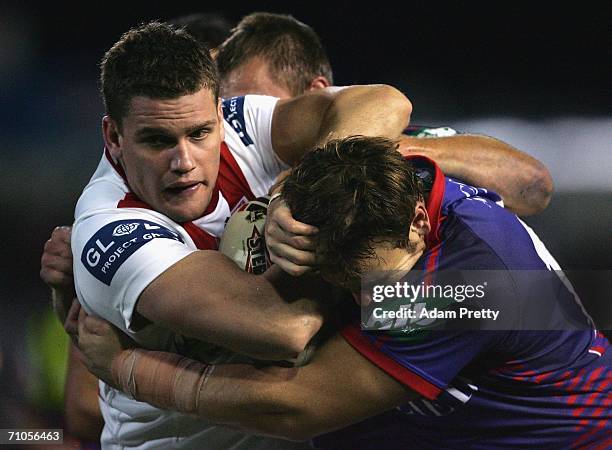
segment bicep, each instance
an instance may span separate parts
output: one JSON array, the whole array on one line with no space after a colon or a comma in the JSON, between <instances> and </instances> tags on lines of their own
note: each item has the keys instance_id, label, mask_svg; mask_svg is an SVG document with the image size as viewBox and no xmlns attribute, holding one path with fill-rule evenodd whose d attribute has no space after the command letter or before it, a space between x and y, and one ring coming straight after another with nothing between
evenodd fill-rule
<instances>
[{"instance_id":1,"label":"bicep","mask_svg":"<svg viewBox=\"0 0 612 450\"><path fill-rule=\"evenodd\" d=\"M232 286L243 284L248 275L238 269L234 263L217 251L195 251L177 262L159 275L140 294L136 307L137 312L147 319L160 325L173 329L178 329L188 335L199 335L202 328L214 332L214 328L220 326L232 310L233 302L224 302L223 300L232 296Z\"/></svg>"},{"instance_id":2,"label":"bicep","mask_svg":"<svg viewBox=\"0 0 612 450\"><path fill-rule=\"evenodd\" d=\"M179 261L152 281L140 295L136 308L138 313L156 324L188 336L257 358L266 359L283 359L292 357L299 353L312 334L316 332L321 320L316 311L310 311L308 306L298 302L288 303L279 294L272 284L263 277L246 273L239 269L233 261L217 251L197 251Z\"/></svg>"}]
</instances>

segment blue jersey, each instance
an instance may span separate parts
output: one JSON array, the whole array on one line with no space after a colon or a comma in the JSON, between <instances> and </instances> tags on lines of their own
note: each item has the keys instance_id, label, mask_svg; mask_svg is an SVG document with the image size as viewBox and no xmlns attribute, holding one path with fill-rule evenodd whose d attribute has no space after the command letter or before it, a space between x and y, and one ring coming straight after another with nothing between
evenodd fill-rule
<instances>
[{"instance_id":1,"label":"blue jersey","mask_svg":"<svg viewBox=\"0 0 612 450\"><path fill-rule=\"evenodd\" d=\"M358 318L342 328L342 335L356 350L391 376L420 394L420 398L394 410L339 431L321 436L313 441L318 448L399 448L454 448L579 448L600 445L605 448L612 446L611 410L612 356L607 339L593 329L590 319L576 300L571 289L553 272L559 300L571 303L573 320L581 323L579 327L544 330L511 329L503 330L428 330L414 333L363 331ZM495 193L446 178L434 164L421 158L413 161L421 177L431 185L427 208L432 227L426 252L412 270L435 275L445 270L495 269L508 272L556 269L556 263L534 233L516 217L498 205L500 198ZM514 298L525 298L530 294L517 285ZM507 311L516 311L520 304L505 305Z\"/></svg>"}]
</instances>

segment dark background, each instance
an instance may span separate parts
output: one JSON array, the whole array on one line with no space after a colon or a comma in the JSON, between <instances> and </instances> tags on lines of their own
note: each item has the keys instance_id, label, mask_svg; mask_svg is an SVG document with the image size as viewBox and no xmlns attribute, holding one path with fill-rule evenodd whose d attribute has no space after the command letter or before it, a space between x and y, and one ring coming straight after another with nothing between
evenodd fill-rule
<instances>
[{"instance_id":1,"label":"dark background","mask_svg":"<svg viewBox=\"0 0 612 450\"><path fill-rule=\"evenodd\" d=\"M0 380L20 405L23 390L30 399L35 378L42 377L38 351L28 343L26 328L37 330L37 318L48 305L48 292L37 276L42 246L55 225L71 223L74 204L97 164L102 148L99 130L103 108L97 92L98 60L128 27L153 19L168 19L194 12L217 11L233 21L254 10L289 13L316 29L328 49L337 85L380 81L398 86L414 103L413 123L458 126L489 120L510 120L538 133L539 147L510 130L501 138L546 162L557 182L557 192L547 212L528 220L564 267L586 271L612 269L612 188L607 174L612 168L610 69L611 53L610 16L604 13L603 3L584 2L567 5L532 5L518 2L489 2L488 6L461 5L457 2L405 2L401 5L373 1L368 8L357 8L353 2L306 3L300 6L285 2L227 2L206 6L206 2L158 5L147 2L89 3L68 8L55 2L18 2L0 5L0 113L2 153L0 168L3 184L0 193L3 266L0 272L2 310L0 352ZM608 290L596 288L597 301L589 300L589 307L604 325L612 324ZM560 146L549 142L545 133L565 128L568 133L554 136ZM570 146L564 136L571 136L581 143L594 140L595 144ZM12 389L15 373L22 378L19 388ZM604 283L610 280L609 272L596 275ZM5 411L0 420L8 420Z\"/></svg>"}]
</instances>

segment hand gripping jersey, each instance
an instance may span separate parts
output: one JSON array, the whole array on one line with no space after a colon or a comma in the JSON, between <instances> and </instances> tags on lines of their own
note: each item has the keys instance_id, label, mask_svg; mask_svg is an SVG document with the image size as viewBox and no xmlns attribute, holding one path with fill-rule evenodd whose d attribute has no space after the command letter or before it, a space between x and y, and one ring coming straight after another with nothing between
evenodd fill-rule
<instances>
[{"instance_id":1,"label":"hand gripping jersey","mask_svg":"<svg viewBox=\"0 0 612 450\"><path fill-rule=\"evenodd\" d=\"M77 204L72 239L76 291L80 302L87 311L109 320L145 348L175 352L213 363L237 359L216 346L195 342L153 324L137 331L133 326L132 320L137 299L146 286L170 266L198 249L216 250L226 220L234 210L247 201L266 194L278 174L287 167L274 153L271 143L271 119L277 99L263 96L234 97L223 102L225 140L222 144L219 174L211 202L201 218L187 223L177 223L150 208L130 191L122 170L106 151ZM271 439L250 436L224 427L212 426L194 417L158 409L145 403L137 402L101 382L100 386L101 408L105 421L101 444L106 448L212 448L242 448L246 449L297 448L297 444Z\"/></svg>"},{"instance_id":2,"label":"hand gripping jersey","mask_svg":"<svg viewBox=\"0 0 612 450\"><path fill-rule=\"evenodd\" d=\"M396 409L336 432L315 439L316 448L345 449L407 449L603 448L612 448L612 352L605 337L592 328L590 319L575 300L571 291L555 272L549 272L558 300L573 301L572 323L563 323L569 316L554 317L559 323L550 329L459 330L363 331L360 326L359 311L353 308L354 319L342 329L343 336L360 353L395 379L421 394L420 398ZM470 270L491 269L506 273L511 278L517 274L560 269L535 233L516 217L497 205L499 197L494 193L447 178L431 163L420 158L413 162L421 179L432 181L427 207L432 226L426 252L411 271L433 276L449 269ZM530 307L521 302L530 294L518 283L513 294L502 298L512 303L499 306L502 314Z\"/></svg>"}]
</instances>

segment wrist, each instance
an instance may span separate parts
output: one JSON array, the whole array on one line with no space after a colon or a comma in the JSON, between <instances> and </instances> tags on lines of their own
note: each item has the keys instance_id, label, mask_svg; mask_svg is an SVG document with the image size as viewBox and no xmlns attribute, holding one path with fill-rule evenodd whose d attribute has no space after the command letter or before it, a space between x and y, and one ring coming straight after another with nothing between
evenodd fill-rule
<instances>
[{"instance_id":1,"label":"wrist","mask_svg":"<svg viewBox=\"0 0 612 450\"><path fill-rule=\"evenodd\" d=\"M122 391L127 394L131 399L135 398L134 368L136 364L138 356L135 347L131 349L127 349L122 351L112 358L110 368L110 380L103 380L113 387Z\"/></svg>"},{"instance_id":2,"label":"wrist","mask_svg":"<svg viewBox=\"0 0 612 450\"><path fill-rule=\"evenodd\" d=\"M145 350L136 348L122 351L114 357L111 363L111 378L116 387L133 399L146 402L163 409L175 410L183 413L194 414L198 413L200 409L200 397L215 366L205 364L171 353Z\"/></svg>"}]
</instances>

